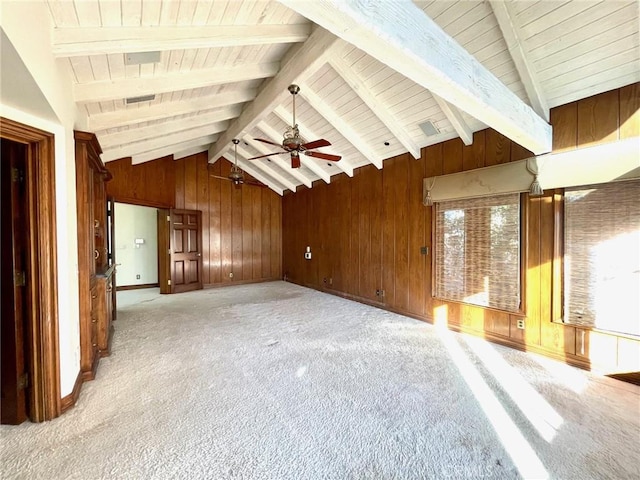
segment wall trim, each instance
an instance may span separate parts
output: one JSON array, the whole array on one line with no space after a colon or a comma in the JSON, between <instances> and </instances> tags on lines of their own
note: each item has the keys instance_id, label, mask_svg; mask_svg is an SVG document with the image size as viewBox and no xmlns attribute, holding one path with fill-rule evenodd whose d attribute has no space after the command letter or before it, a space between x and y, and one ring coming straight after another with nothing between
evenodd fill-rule
<instances>
[{"instance_id":1,"label":"wall trim","mask_svg":"<svg viewBox=\"0 0 640 480\"><path fill-rule=\"evenodd\" d=\"M203 287L205 289L226 287L230 286L243 285L257 283L262 283L278 281L282 281L283 279L279 277L272 277L268 278L261 279L239 280L234 280L222 283L208 284L204 284Z\"/></svg>"},{"instance_id":2,"label":"wall trim","mask_svg":"<svg viewBox=\"0 0 640 480\"><path fill-rule=\"evenodd\" d=\"M83 377L82 372L83 371L79 370L72 392L68 395L61 398L60 404L61 408L61 414L64 413L70 409L76 404L79 397L83 382Z\"/></svg>"},{"instance_id":3,"label":"wall trim","mask_svg":"<svg viewBox=\"0 0 640 480\"><path fill-rule=\"evenodd\" d=\"M116 287L116 291L122 291L135 290L140 289L155 288L159 287L159 283L157 282L155 283L143 284L118 286Z\"/></svg>"},{"instance_id":4,"label":"wall trim","mask_svg":"<svg viewBox=\"0 0 640 480\"><path fill-rule=\"evenodd\" d=\"M28 222L28 249L30 253L27 261L29 284L27 320L29 367L29 375L32 380L29 397L30 418L34 423L52 419L60 415L60 358L58 324L57 250L54 134L2 117L0 117L1 126L0 131L1 137L27 146L26 178Z\"/></svg>"}]
</instances>

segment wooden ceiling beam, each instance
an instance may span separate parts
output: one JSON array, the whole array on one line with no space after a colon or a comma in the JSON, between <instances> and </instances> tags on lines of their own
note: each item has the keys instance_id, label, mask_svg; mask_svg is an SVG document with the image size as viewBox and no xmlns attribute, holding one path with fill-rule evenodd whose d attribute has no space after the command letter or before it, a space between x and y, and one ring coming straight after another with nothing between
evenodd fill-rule
<instances>
[{"instance_id":1,"label":"wooden ceiling beam","mask_svg":"<svg viewBox=\"0 0 640 480\"><path fill-rule=\"evenodd\" d=\"M407 150L415 159L420 158L420 148L406 131L406 130L390 112L388 108L368 89L364 83L352 69L340 58L334 56L329 61L330 65L368 107L373 113L387 128L391 133Z\"/></svg>"},{"instance_id":2,"label":"wooden ceiling beam","mask_svg":"<svg viewBox=\"0 0 640 480\"><path fill-rule=\"evenodd\" d=\"M53 53L55 57L66 57L143 52L230 47L303 42L309 37L311 26L307 24L293 24L291 25L252 25L164 26L114 27L60 27L53 29Z\"/></svg>"},{"instance_id":3,"label":"wooden ceiling beam","mask_svg":"<svg viewBox=\"0 0 640 480\"><path fill-rule=\"evenodd\" d=\"M177 151L185 151L195 147L200 148L204 145L208 145L211 138L216 138L213 136L209 136L175 144L162 146L162 147L152 149L145 152L136 153L133 155L122 155L116 158L112 158L109 160L103 160L105 162L128 156L132 157L132 164L140 164L170 155Z\"/></svg>"},{"instance_id":4,"label":"wooden ceiling beam","mask_svg":"<svg viewBox=\"0 0 640 480\"><path fill-rule=\"evenodd\" d=\"M473 142L473 132L458 109L447 102L437 95L432 93L433 97L465 145L471 145Z\"/></svg>"},{"instance_id":5,"label":"wooden ceiling beam","mask_svg":"<svg viewBox=\"0 0 640 480\"><path fill-rule=\"evenodd\" d=\"M396 0L392 2L329 0L318 1L278 0L283 4L336 35L398 72L526 148L537 154L549 152L552 146L551 126L472 56L410 0Z\"/></svg>"},{"instance_id":6,"label":"wooden ceiling beam","mask_svg":"<svg viewBox=\"0 0 640 480\"><path fill-rule=\"evenodd\" d=\"M220 113L216 112L208 114L198 115L190 117L137 128L130 128L126 130L108 134L98 134L99 140L102 147L106 149L135 142L142 138L153 138L193 129L199 129L203 130L210 129L208 133L220 133L228 124L227 120L237 117L240 112L240 107Z\"/></svg>"},{"instance_id":7,"label":"wooden ceiling beam","mask_svg":"<svg viewBox=\"0 0 640 480\"><path fill-rule=\"evenodd\" d=\"M372 149L370 145L332 108L317 94L307 85L302 83L299 95L330 124L341 134L343 138L353 145L369 162L375 165L378 169L382 169L384 159Z\"/></svg>"},{"instance_id":8,"label":"wooden ceiling beam","mask_svg":"<svg viewBox=\"0 0 640 480\"><path fill-rule=\"evenodd\" d=\"M544 93L532 64L529 61L525 46L521 40L521 35L519 29L514 23L507 2L502 1L490 0L489 3L496 19L503 34L507 46L528 96L530 102L534 110L543 118L548 122L550 117L550 111Z\"/></svg>"},{"instance_id":9,"label":"wooden ceiling beam","mask_svg":"<svg viewBox=\"0 0 640 480\"><path fill-rule=\"evenodd\" d=\"M130 107L113 111L91 115L88 119L89 131L96 132L112 128L134 125L140 123L164 119L180 115L211 110L224 107L231 107L235 105L253 100L257 94L256 90L251 89L193 98L188 100L153 104L154 105Z\"/></svg>"},{"instance_id":10,"label":"wooden ceiling beam","mask_svg":"<svg viewBox=\"0 0 640 480\"><path fill-rule=\"evenodd\" d=\"M136 155L161 148L179 144L192 140L200 139L202 143L206 143L206 139L211 139L211 144L217 139L218 135L212 134L210 128L200 128L154 138L150 139L146 139L110 149L105 149L101 157L104 162L126 157Z\"/></svg>"},{"instance_id":11,"label":"wooden ceiling beam","mask_svg":"<svg viewBox=\"0 0 640 480\"><path fill-rule=\"evenodd\" d=\"M74 85L74 98L77 103L88 103L105 101L184 90L206 87L225 84L272 77L278 73L280 63L274 62L272 63L239 65L230 67L202 69L171 73L150 77L137 77L112 80L96 81Z\"/></svg>"},{"instance_id":12,"label":"wooden ceiling beam","mask_svg":"<svg viewBox=\"0 0 640 480\"><path fill-rule=\"evenodd\" d=\"M273 111L290 94L286 88L291 84L302 81L325 63L327 53L338 40L333 34L321 28L316 28L303 44L293 46L282 59L280 71L266 83L254 101L248 104L241 115L233 122L230 127L209 150L209 162L215 162L228 147L233 138L241 138L243 134L249 131L267 114Z\"/></svg>"}]
</instances>

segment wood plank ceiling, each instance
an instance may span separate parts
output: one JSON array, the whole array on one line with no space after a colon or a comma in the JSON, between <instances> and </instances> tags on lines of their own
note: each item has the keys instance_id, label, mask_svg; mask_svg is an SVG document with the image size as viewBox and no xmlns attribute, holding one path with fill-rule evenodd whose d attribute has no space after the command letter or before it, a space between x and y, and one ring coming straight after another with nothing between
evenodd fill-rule
<instances>
[{"instance_id":1,"label":"wood plank ceiling","mask_svg":"<svg viewBox=\"0 0 640 480\"><path fill-rule=\"evenodd\" d=\"M234 161L232 138L240 138L237 160L240 167L279 193L321 180L328 183L338 172L353 176L353 169L371 163L382 169L383 159L406 152L418 157L420 148L459 136L468 145L474 132L490 126L538 154L549 150L548 110L555 106L640 81L639 3L635 0L577 1L438 1L408 0L358 2L354 1L254 0L47 0L53 21L52 48L55 56L67 60L73 75L73 94L89 129L98 135L106 162L129 156L135 164L170 155L177 159L208 149L211 164L221 156ZM332 163L304 156L300 169L292 169L287 154L255 160L246 159L279 150L254 140L259 137L279 143L292 117L292 99L286 88L291 82L300 85L295 117L305 141L327 138L333 145L318 150L343 156L340 162ZM160 52L150 63L138 63L138 52ZM127 98L154 95L151 100L128 104Z\"/></svg>"}]
</instances>

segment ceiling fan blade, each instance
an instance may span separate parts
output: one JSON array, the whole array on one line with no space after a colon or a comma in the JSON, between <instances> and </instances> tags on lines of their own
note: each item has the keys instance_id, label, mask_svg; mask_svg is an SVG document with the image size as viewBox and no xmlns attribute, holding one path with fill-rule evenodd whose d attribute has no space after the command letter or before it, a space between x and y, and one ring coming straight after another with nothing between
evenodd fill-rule
<instances>
[{"instance_id":1,"label":"ceiling fan blade","mask_svg":"<svg viewBox=\"0 0 640 480\"><path fill-rule=\"evenodd\" d=\"M280 147L282 147L282 145L269 140L257 138L254 138L254 140L258 141L272 145Z\"/></svg>"},{"instance_id":2,"label":"ceiling fan blade","mask_svg":"<svg viewBox=\"0 0 640 480\"><path fill-rule=\"evenodd\" d=\"M215 178L219 179L232 181L231 180L230 178L216 175L211 175L209 176Z\"/></svg>"},{"instance_id":3,"label":"ceiling fan blade","mask_svg":"<svg viewBox=\"0 0 640 480\"><path fill-rule=\"evenodd\" d=\"M324 153L320 152L310 151L305 151L304 153L309 156L322 159L329 161L337 161L341 160L341 156Z\"/></svg>"},{"instance_id":4,"label":"ceiling fan blade","mask_svg":"<svg viewBox=\"0 0 640 480\"><path fill-rule=\"evenodd\" d=\"M257 181L246 180L245 179L244 184L265 188L269 188L267 187L269 186L262 183Z\"/></svg>"},{"instance_id":5,"label":"ceiling fan blade","mask_svg":"<svg viewBox=\"0 0 640 480\"><path fill-rule=\"evenodd\" d=\"M292 152L291 153L291 167L294 168L300 168L301 164L300 161L299 154Z\"/></svg>"},{"instance_id":6,"label":"ceiling fan blade","mask_svg":"<svg viewBox=\"0 0 640 480\"><path fill-rule=\"evenodd\" d=\"M319 140L314 141L303 144L301 146L303 149L308 150L323 147L329 146L332 144L327 140L323 139L319 139Z\"/></svg>"},{"instance_id":7,"label":"ceiling fan blade","mask_svg":"<svg viewBox=\"0 0 640 480\"><path fill-rule=\"evenodd\" d=\"M268 157L275 155L278 155L284 153L288 153L284 151L282 152L276 152L264 155L248 158L247 160L253 160Z\"/></svg>"}]
</instances>

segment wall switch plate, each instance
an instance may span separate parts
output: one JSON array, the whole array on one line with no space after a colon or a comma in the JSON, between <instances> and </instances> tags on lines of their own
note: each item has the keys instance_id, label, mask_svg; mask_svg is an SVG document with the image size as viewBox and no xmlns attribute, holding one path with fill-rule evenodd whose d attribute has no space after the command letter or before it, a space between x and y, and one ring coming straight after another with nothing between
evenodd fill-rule
<instances>
[{"instance_id":1,"label":"wall switch plate","mask_svg":"<svg viewBox=\"0 0 640 480\"><path fill-rule=\"evenodd\" d=\"M229 278L233 278L233 272L230 272L229 274Z\"/></svg>"},{"instance_id":2,"label":"wall switch plate","mask_svg":"<svg viewBox=\"0 0 640 480\"><path fill-rule=\"evenodd\" d=\"M138 273L136 276L136 279L140 279L141 277L140 273L139 275Z\"/></svg>"},{"instance_id":3,"label":"wall switch plate","mask_svg":"<svg viewBox=\"0 0 640 480\"><path fill-rule=\"evenodd\" d=\"M420 248L420 253L423 255L428 255L429 251L429 247L424 246Z\"/></svg>"},{"instance_id":4,"label":"wall switch plate","mask_svg":"<svg viewBox=\"0 0 640 480\"><path fill-rule=\"evenodd\" d=\"M517 321L517 328L520 329L525 329L525 321L524 319L520 319L518 320Z\"/></svg>"},{"instance_id":5,"label":"wall switch plate","mask_svg":"<svg viewBox=\"0 0 640 480\"><path fill-rule=\"evenodd\" d=\"M313 257L312 256L311 252L305 252L304 257L305 259L309 260Z\"/></svg>"}]
</instances>

